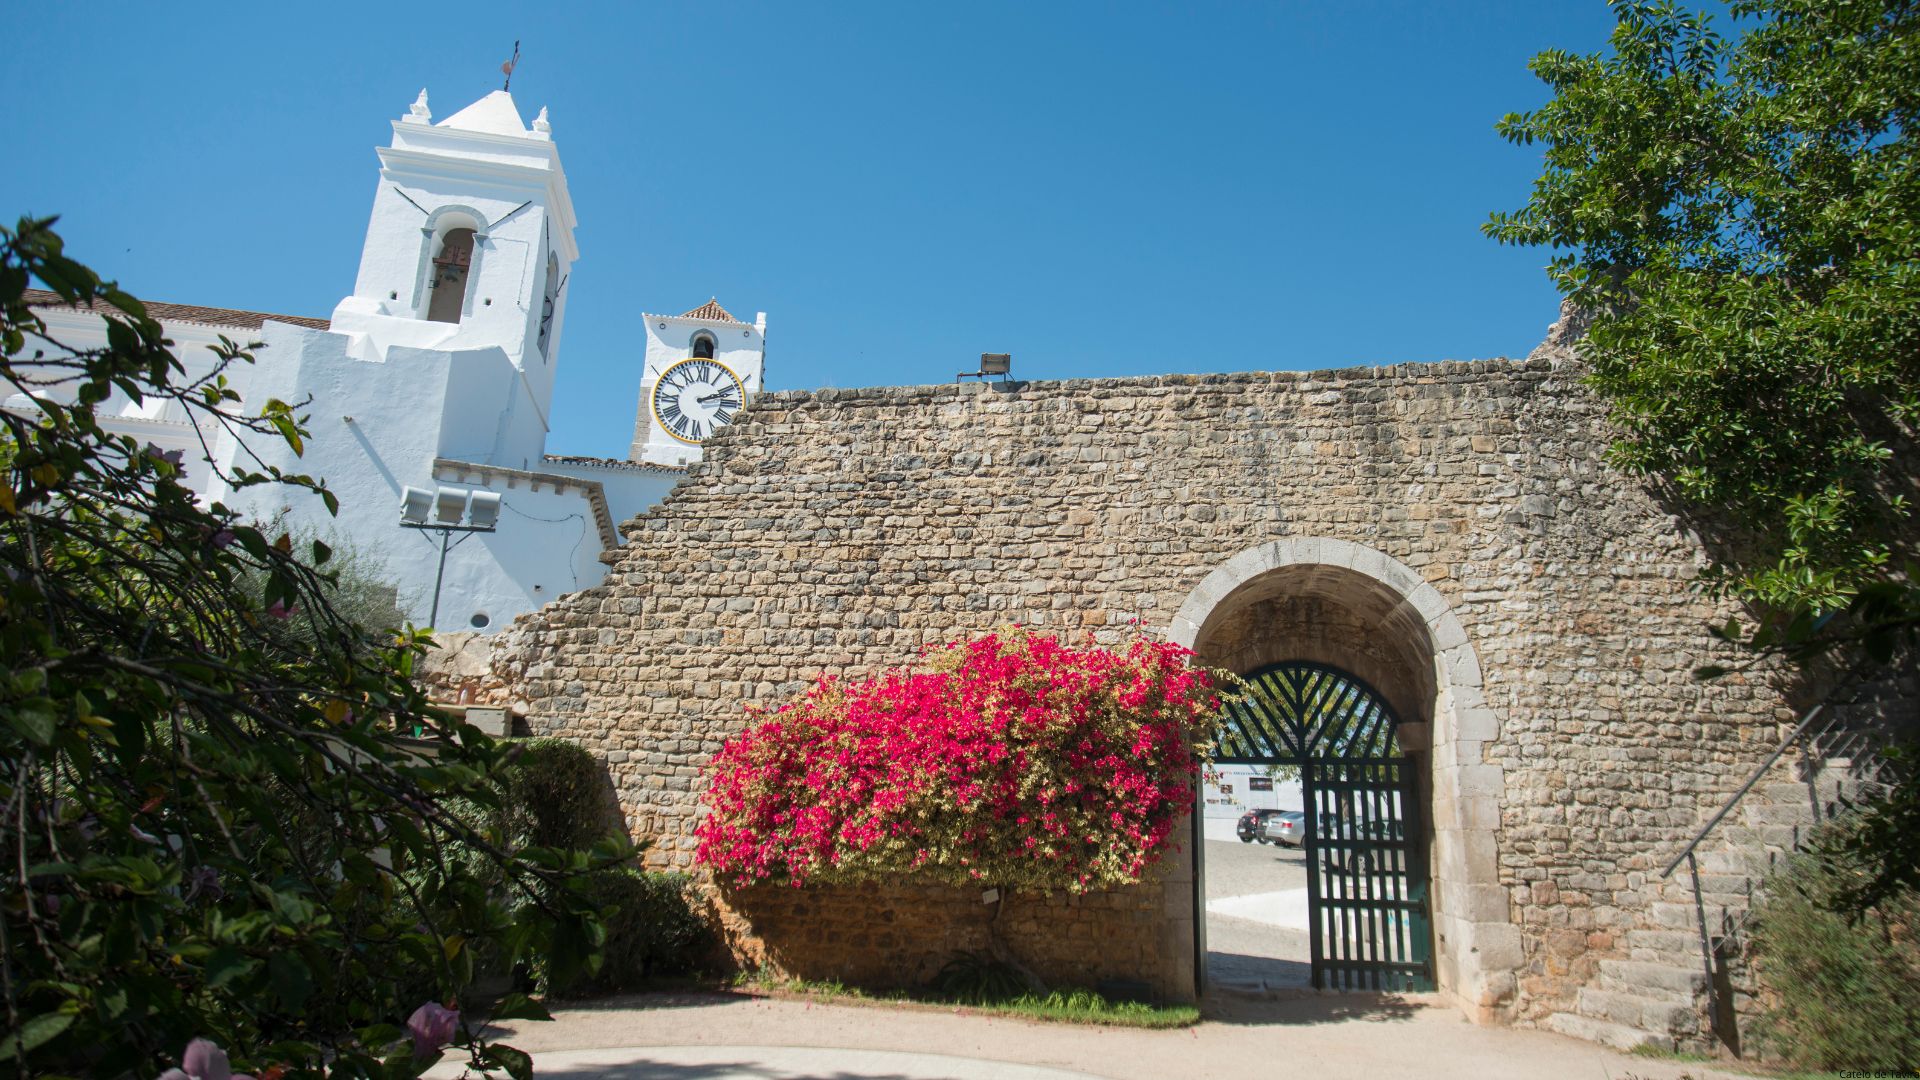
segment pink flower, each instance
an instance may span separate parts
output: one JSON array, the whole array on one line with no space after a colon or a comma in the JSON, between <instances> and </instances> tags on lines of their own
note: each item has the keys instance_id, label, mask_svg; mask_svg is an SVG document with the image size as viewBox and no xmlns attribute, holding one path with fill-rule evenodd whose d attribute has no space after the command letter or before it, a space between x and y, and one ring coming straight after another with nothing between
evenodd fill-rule
<instances>
[{"instance_id":1,"label":"pink flower","mask_svg":"<svg viewBox=\"0 0 1920 1080\"><path fill-rule=\"evenodd\" d=\"M292 616L293 610L284 600L276 599L266 608L266 614L277 620L287 620Z\"/></svg>"},{"instance_id":2,"label":"pink flower","mask_svg":"<svg viewBox=\"0 0 1920 1080\"><path fill-rule=\"evenodd\" d=\"M190 1041L183 1055L180 1067L170 1069L161 1074L159 1080L253 1080L249 1075L232 1073L228 1054L211 1041L201 1038L197 1038Z\"/></svg>"},{"instance_id":3,"label":"pink flower","mask_svg":"<svg viewBox=\"0 0 1920 1080\"><path fill-rule=\"evenodd\" d=\"M442 1006L436 1002L429 1001L420 1006L411 1016L406 1025L414 1044L414 1054L417 1059L434 1056L440 1049L451 1042L459 1024L459 1011Z\"/></svg>"},{"instance_id":4,"label":"pink flower","mask_svg":"<svg viewBox=\"0 0 1920 1080\"><path fill-rule=\"evenodd\" d=\"M1073 891L1139 878L1169 845L1173 822L1189 808L1194 777L1218 707L1205 675L1185 667L1191 654L1173 645L1137 642L1121 652L1020 631L922 650L922 666L855 682L822 681L773 712L749 710L753 726L726 743L710 764L703 801L711 811L697 828L700 862L742 884L775 877L795 884L829 870L842 880L918 870L963 881L987 876L986 867L1028 873Z\"/></svg>"}]
</instances>

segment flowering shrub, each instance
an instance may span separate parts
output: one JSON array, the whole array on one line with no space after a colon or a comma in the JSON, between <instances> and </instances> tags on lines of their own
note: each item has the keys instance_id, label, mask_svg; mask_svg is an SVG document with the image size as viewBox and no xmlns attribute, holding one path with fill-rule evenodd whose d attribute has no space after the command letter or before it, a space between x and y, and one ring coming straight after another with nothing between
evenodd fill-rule
<instances>
[{"instance_id":1,"label":"flowering shrub","mask_svg":"<svg viewBox=\"0 0 1920 1080\"><path fill-rule=\"evenodd\" d=\"M712 761L705 802L710 812L698 829L700 861L733 883L869 880L911 875L923 880L1083 891L1137 881L1168 844L1175 821L1193 806L1195 780L1209 752L1219 703L1210 675L1189 666L1187 649L1138 638L1117 651L1015 629L933 649L920 666L849 684L828 677L727 743Z\"/></svg>"}]
</instances>

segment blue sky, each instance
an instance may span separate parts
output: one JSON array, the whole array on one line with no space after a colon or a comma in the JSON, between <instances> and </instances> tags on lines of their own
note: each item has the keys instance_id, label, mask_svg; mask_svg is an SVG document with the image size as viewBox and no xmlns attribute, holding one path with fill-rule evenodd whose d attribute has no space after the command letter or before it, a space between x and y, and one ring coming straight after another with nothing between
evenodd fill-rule
<instances>
[{"instance_id":1,"label":"blue sky","mask_svg":"<svg viewBox=\"0 0 1920 1080\"><path fill-rule=\"evenodd\" d=\"M62 213L70 252L150 299L324 316L351 287L378 170L373 150L424 85L440 118L499 86L498 64L522 40L513 92L527 118L548 105L581 224L549 451L624 457L639 388L642 311L678 313L715 296L742 319L769 312L769 383L774 389L947 381L986 351L1011 351L1019 378L1310 368L1525 354L1557 314L1541 251L1499 248L1477 232L1488 211L1519 206L1539 168L1538 150L1507 146L1491 130L1498 116L1545 100L1524 61L1545 47L1598 50L1613 20L1601 1L1342 3L595 4L36 4L11 10L0 91L10 103L12 167L0 173L0 214Z\"/></svg>"}]
</instances>

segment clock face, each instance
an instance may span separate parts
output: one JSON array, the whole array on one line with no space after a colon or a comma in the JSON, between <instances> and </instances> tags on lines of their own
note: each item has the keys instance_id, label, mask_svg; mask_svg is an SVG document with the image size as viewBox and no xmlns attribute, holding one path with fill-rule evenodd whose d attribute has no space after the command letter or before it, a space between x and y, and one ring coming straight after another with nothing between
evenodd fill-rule
<instances>
[{"instance_id":1,"label":"clock face","mask_svg":"<svg viewBox=\"0 0 1920 1080\"><path fill-rule=\"evenodd\" d=\"M652 405L658 422L668 434L683 442L697 445L731 420L745 404L744 384L730 369L712 359L696 358L677 362L666 369L656 382L652 396Z\"/></svg>"}]
</instances>

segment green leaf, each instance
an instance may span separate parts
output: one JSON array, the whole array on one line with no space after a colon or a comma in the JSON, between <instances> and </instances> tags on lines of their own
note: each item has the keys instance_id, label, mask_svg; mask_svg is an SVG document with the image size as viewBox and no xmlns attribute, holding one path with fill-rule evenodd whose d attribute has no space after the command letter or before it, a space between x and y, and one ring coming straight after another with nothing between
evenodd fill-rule
<instances>
[{"instance_id":1,"label":"green leaf","mask_svg":"<svg viewBox=\"0 0 1920 1080\"><path fill-rule=\"evenodd\" d=\"M141 757L144 751L147 731L145 717L129 709L118 709L112 717L113 728L116 744L116 754L123 768L130 769Z\"/></svg>"},{"instance_id":2,"label":"green leaf","mask_svg":"<svg viewBox=\"0 0 1920 1080\"><path fill-rule=\"evenodd\" d=\"M72 1025L77 1017L70 1010L38 1015L25 1021L18 1030L7 1035L0 1043L0 1061L6 1061L28 1053L52 1039ZM531 1075L531 1064L528 1058L528 1075ZM515 1072L516 1080L521 1080L521 1074Z\"/></svg>"},{"instance_id":3,"label":"green leaf","mask_svg":"<svg viewBox=\"0 0 1920 1080\"><path fill-rule=\"evenodd\" d=\"M512 993L505 996L495 1007L493 1017L495 1021L519 1019L525 1020L548 1021L553 1019L549 1011L540 1003L521 993Z\"/></svg>"},{"instance_id":4,"label":"green leaf","mask_svg":"<svg viewBox=\"0 0 1920 1080\"><path fill-rule=\"evenodd\" d=\"M250 975L259 968L260 962L243 954L239 949L231 945L223 945L215 950L208 958L204 966L207 987L219 988Z\"/></svg>"},{"instance_id":5,"label":"green leaf","mask_svg":"<svg viewBox=\"0 0 1920 1080\"><path fill-rule=\"evenodd\" d=\"M7 718L11 727L35 745L44 747L52 743L57 727L57 717L52 702L42 697L19 702Z\"/></svg>"},{"instance_id":6,"label":"green leaf","mask_svg":"<svg viewBox=\"0 0 1920 1080\"><path fill-rule=\"evenodd\" d=\"M290 1012L298 1012L314 990L311 974L307 966L298 956L291 953L281 952L270 957L268 961L268 971L271 988L280 1005Z\"/></svg>"},{"instance_id":7,"label":"green leaf","mask_svg":"<svg viewBox=\"0 0 1920 1080\"><path fill-rule=\"evenodd\" d=\"M491 1044L483 1049L481 1056L484 1062L504 1068L514 1080L531 1080L533 1073L533 1062L529 1055L513 1047L502 1044Z\"/></svg>"}]
</instances>

